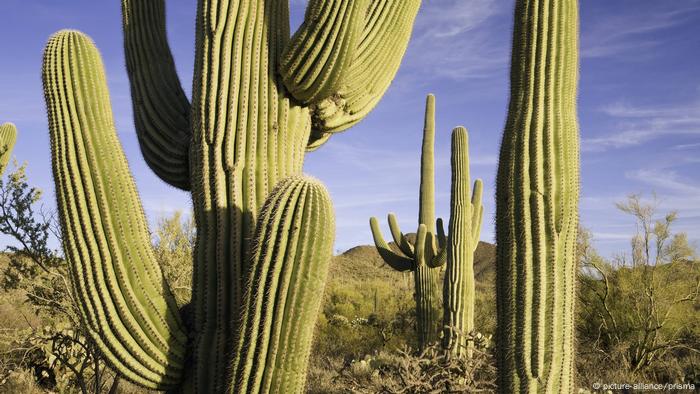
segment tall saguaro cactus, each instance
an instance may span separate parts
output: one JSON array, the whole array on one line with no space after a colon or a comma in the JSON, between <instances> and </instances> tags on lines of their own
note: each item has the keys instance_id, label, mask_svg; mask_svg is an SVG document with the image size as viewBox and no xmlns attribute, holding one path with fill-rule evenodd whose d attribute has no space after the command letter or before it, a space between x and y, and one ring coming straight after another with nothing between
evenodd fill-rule
<instances>
[{"instance_id":1,"label":"tall saguaro cactus","mask_svg":"<svg viewBox=\"0 0 700 394\"><path fill-rule=\"evenodd\" d=\"M17 132L15 124L10 123L6 123L1 125L0 126L0 175L2 175L10 159L12 151L16 141L17 136Z\"/></svg>"},{"instance_id":2,"label":"tall saguaro cactus","mask_svg":"<svg viewBox=\"0 0 700 394\"><path fill-rule=\"evenodd\" d=\"M517 0L516 6L511 69L511 89L509 113L502 142L497 180L497 337L498 387L501 392L560 393L573 392L574 324L579 178L579 147L576 102L578 62L578 0Z\"/></svg>"},{"instance_id":3,"label":"tall saguaro cactus","mask_svg":"<svg viewBox=\"0 0 700 394\"><path fill-rule=\"evenodd\" d=\"M166 39L164 0L122 0L125 49L139 143L145 160L160 178L172 186L191 191L197 228L193 285L193 327L185 326L153 255L142 208L115 132L101 60L93 44L83 34L67 31L55 34L45 51L43 76L52 138L54 175L60 215L66 237L65 246L83 318L89 332L113 368L123 376L146 387L164 390L185 385L185 390L206 393L243 390L247 392L301 392L312 329L319 305L332 247L333 219L328 195L316 181L300 178L305 150L317 149L333 134L356 124L375 106L394 77L408 42L420 0L310 0L302 27L290 38L288 0L199 0L196 24L196 57L192 104L183 94Z\"/></svg>"},{"instance_id":4,"label":"tall saguaro cactus","mask_svg":"<svg viewBox=\"0 0 700 394\"><path fill-rule=\"evenodd\" d=\"M414 275L416 307L419 345L421 348L437 339L438 327L439 293L438 284L439 272L438 268L446 262L445 237L441 219L435 220L434 193L434 150L435 128L435 96L429 95L426 101L425 123L422 146L419 212L419 226L414 244L400 231L395 214L389 214L388 219L391 233L398 251L393 251L382 236L378 221L374 216L370 220L370 225L376 247L380 255L389 266L400 271L413 271Z\"/></svg>"},{"instance_id":5,"label":"tall saguaro cactus","mask_svg":"<svg viewBox=\"0 0 700 394\"><path fill-rule=\"evenodd\" d=\"M482 195L483 191L483 183L481 179L476 179L472 192L470 179L468 134L466 128L458 127L452 132L451 162L452 168L450 218L448 230L447 255L447 268L444 281L443 294L444 313L443 318L443 346L452 356L461 357L469 355L473 342L468 342L468 336L474 329L475 288L474 267L474 254L479 242L483 213Z\"/></svg>"}]
</instances>

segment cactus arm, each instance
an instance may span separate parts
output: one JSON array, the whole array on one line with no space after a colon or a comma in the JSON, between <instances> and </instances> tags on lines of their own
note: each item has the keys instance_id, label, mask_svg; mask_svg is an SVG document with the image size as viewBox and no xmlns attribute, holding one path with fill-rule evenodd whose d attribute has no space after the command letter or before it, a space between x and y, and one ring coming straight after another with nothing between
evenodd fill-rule
<instances>
[{"instance_id":1,"label":"cactus arm","mask_svg":"<svg viewBox=\"0 0 700 394\"><path fill-rule=\"evenodd\" d=\"M340 89L342 80L348 73L357 48L359 39L364 27L365 17L370 0L311 0L308 4L304 21L289 43L280 63L280 73L289 93L302 103L307 104L325 99Z\"/></svg>"},{"instance_id":2,"label":"cactus arm","mask_svg":"<svg viewBox=\"0 0 700 394\"><path fill-rule=\"evenodd\" d=\"M108 363L126 378L149 388L162 389L176 387L182 378L187 338L176 304L153 254L145 217L124 155L115 132L101 58L90 39L78 32L62 31L51 37L44 55L43 78L51 135L53 167L59 211L64 237L64 247L81 313L89 335L101 349Z\"/></svg>"},{"instance_id":3,"label":"cactus arm","mask_svg":"<svg viewBox=\"0 0 700 394\"><path fill-rule=\"evenodd\" d=\"M340 82L341 88L330 97L312 104L313 128L309 145L313 145L317 139L327 138L327 134L343 131L362 120L378 103L396 74L409 41L414 20L420 6L421 0L371 0L357 48L349 70Z\"/></svg>"},{"instance_id":4,"label":"cactus arm","mask_svg":"<svg viewBox=\"0 0 700 394\"><path fill-rule=\"evenodd\" d=\"M474 183L472 194L471 208L472 216L471 228L472 234L472 243L473 251L475 251L479 243L483 219L483 213L484 209L483 204L483 181L480 179L476 179Z\"/></svg>"},{"instance_id":5,"label":"cactus arm","mask_svg":"<svg viewBox=\"0 0 700 394\"><path fill-rule=\"evenodd\" d=\"M429 233L435 233L435 177L434 154L435 132L435 95L429 94L426 99L426 105L424 121L424 128L422 144L419 208L419 224L425 224Z\"/></svg>"},{"instance_id":6,"label":"cactus arm","mask_svg":"<svg viewBox=\"0 0 700 394\"><path fill-rule=\"evenodd\" d=\"M579 149L576 104L578 61L578 0L517 0L516 6L511 69L511 92L508 116L502 142L497 179L496 218L497 260L497 341L498 385L501 392L541 392L566 393L574 391L573 372L574 352L574 319L579 178Z\"/></svg>"},{"instance_id":7,"label":"cactus arm","mask_svg":"<svg viewBox=\"0 0 700 394\"><path fill-rule=\"evenodd\" d=\"M10 159L13 148L16 142L17 134L17 130L15 125L11 123L6 123L1 125L0 126L0 176L2 175Z\"/></svg>"},{"instance_id":8,"label":"cactus arm","mask_svg":"<svg viewBox=\"0 0 700 394\"><path fill-rule=\"evenodd\" d=\"M334 236L333 208L327 191L320 182L306 177L290 177L279 184L271 193L261 212L255 237L251 269L245 296L241 327L242 332L237 341L231 370L234 374L231 393L266 393L270 392L301 393L304 387L305 375L314 327L313 322L320 307L333 246Z\"/></svg>"},{"instance_id":9,"label":"cactus arm","mask_svg":"<svg viewBox=\"0 0 700 394\"><path fill-rule=\"evenodd\" d=\"M127 70L130 82L136 131L144 159L157 176L170 185L185 190L190 189L189 172L189 148L191 136L190 119L190 105L181 86L166 36L164 0L122 0L122 20Z\"/></svg>"},{"instance_id":10,"label":"cactus arm","mask_svg":"<svg viewBox=\"0 0 700 394\"><path fill-rule=\"evenodd\" d=\"M415 263L418 267L422 266L426 264L426 252L425 254L426 246L425 248L428 233L427 228L424 224L420 224L416 236L416 248Z\"/></svg>"},{"instance_id":11,"label":"cactus arm","mask_svg":"<svg viewBox=\"0 0 700 394\"><path fill-rule=\"evenodd\" d=\"M370 220L370 226L376 248L382 258L389 266L398 271L407 271L413 269L413 260L404 256L395 253L385 241L379 227L378 220L373 216Z\"/></svg>"},{"instance_id":12,"label":"cactus arm","mask_svg":"<svg viewBox=\"0 0 700 394\"><path fill-rule=\"evenodd\" d=\"M442 267L446 263L447 259L447 238L444 231L443 221L440 217L436 222L437 232L437 236L433 238L437 238L437 246L433 246L438 251L434 255L432 259L428 260L428 264L431 268L435 268ZM430 243L434 245L434 241Z\"/></svg>"},{"instance_id":13,"label":"cactus arm","mask_svg":"<svg viewBox=\"0 0 700 394\"><path fill-rule=\"evenodd\" d=\"M401 231L398 222L396 215L393 212L388 215L388 221L391 234L395 244L399 247L400 251L408 257L413 259L414 255L414 249L413 245L412 245Z\"/></svg>"},{"instance_id":14,"label":"cactus arm","mask_svg":"<svg viewBox=\"0 0 700 394\"><path fill-rule=\"evenodd\" d=\"M444 222L442 218L438 218L436 221L436 227L438 246L441 249L445 247L447 243L447 237L445 233L444 226Z\"/></svg>"},{"instance_id":15,"label":"cactus arm","mask_svg":"<svg viewBox=\"0 0 700 394\"><path fill-rule=\"evenodd\" d=\"M331 138L333 134L331 133L327 133L323 134L314 134L313 139L309 140L306 150L308 152L312 152L316 150L322 146Z\"/></svg>"}]
</instances>

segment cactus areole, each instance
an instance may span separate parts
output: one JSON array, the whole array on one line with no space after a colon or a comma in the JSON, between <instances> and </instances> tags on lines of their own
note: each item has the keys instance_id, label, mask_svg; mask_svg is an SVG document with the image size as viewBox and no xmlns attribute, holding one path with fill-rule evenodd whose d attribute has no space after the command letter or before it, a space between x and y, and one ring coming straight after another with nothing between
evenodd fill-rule
<instances>
[{"instance_id":1,"label":"cactus areole","mask_svg":"<svg viewBox=\"0 0 700 394\"><path fill-rule=\"evenodd\" d=\"M84 325L112 368L124 377L144 387L202 393L239 392L302 392L315 319L319 308L333 242L333 211L326 191L317 181L301 176L305 151L318 148L333 134L355 125L376 105L394 77L408 42L420 0L310 0L302 27L290 38L288 0L200 0L197 5L195 67L191 104L183 93L166 38L164 0L122 0L125 50L138 138L145 161L165 183L191 192L197 228L193 275L192 324L186 326L151 250L146 219L115 130L101 57L90 39L76 31L62 31L51 37L44 55L43 78L51 135L54 178L65 248Z\"/></svg>"},{"instance_id":2,"label":"cactus areole","mask_svg":"<svg viewBox=\"0 0 700 394\"><path fill-rule=\"evenodd\" d=\"M509 111L501 148L497 179L496 214L497 261L497 362L499 391L505 393L574 393L574 320L579 181L579 143L576 104L578 73L578 2L574 0L517 0L516 6L511 69L511 90Z\"/></svg>"}]
</instances>

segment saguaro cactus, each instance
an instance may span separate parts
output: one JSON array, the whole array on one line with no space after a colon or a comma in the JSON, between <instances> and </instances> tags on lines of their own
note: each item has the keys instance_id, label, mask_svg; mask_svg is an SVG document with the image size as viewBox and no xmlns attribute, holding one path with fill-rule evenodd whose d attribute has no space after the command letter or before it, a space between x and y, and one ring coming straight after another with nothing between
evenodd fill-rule
<instances>
[{"instance_id":1,"label":"saguaro cactus","mask_svg":"<svg viewBox=\"0 0 700 394\"><path fill-rule=\"evenodd\" d=\"M465 128L459 127L453 130L451 159L452 171L450 218L448 230L447 255L447 268L444 280L443 294L444 315L443 346L452 356L461 357L469 355L473 342L468 341L468 336L474 329L475 288L474 267L474 254L479 242L483 213L483 206L482 202L483 186L481 179L474 181L473 193L470 187L469 153L468 134Z\"/></svg>"},{"instance_id":2,"label":"saguaro cactus","mask_svg":"<svg viewBox=\"0 0 700 394\"><path fill-rule=\"evenodd\" d=\"M437 339L438 328L439 294L438 284L439 272L438 268L446 262L445 237L442 220L435 220L434 195L434 149L435 127L435 96L429 95L426 102L425 124L422 144L419 213L419 226L414 244L401 232L395 215L391 212L388 217L391 233L398 250L393 251L382 236L378 221L374 216L370 220L370 226L378 252L389 266L400 271L413 271L414 275L417 322L419 344L421 348Z\"/></svg>"},{"instance_id":3,"label":"saguaro cactus","mask_svg":"<svg viewBox=\"0 0 700 394\"><path fill-rule=\"evenodd\" d=\"M359 122L376 105L400 66L420 0L310 0L303 25L290 39L288 0L224 1L199 1L196 25L196 58L192 105L183 94L166 39L164 0L122 0L125 47L138 137L145 160L162 180L180 189L191 190L197 229L193 285L194 326L185 327L153 255L142 209L115 133L100 57L90 40L78 32L60 32L49 41L44 60L44 82L52 138L54 175L61 221L66 235L65 247L85 323L110 365L123 376L148 388L165 389L186 385L185 390L206 393L243 389L248 392L300 392L310 345L310 331L317 311L332 245L332 216L327 196L314 180L292 178L268 195L280 181L301 175L304 151L317 148L333 134Z\"/></svg>"},{"instance_id":4,"label":"saguaro cactus","mask_svg":"<svg viewBox=\"0 0 700 394\"><path fill-rule=\"evenodd\" d=\"M9 161L15 142L16 142L17 132L15 125L11 123L7 123L0 125L0 175L2 175Z\"/></svg>"},{"instance_id":5,"label":"saguaro cactus","mask_svg":"<svg viewBox=\"0 0 700 394\"><path fill-rule=\"evenodd\" d=\"M517 0L516 5L511 72L511 90L509 112L502 143L497 180L497 310L498 320L497 337L498 387L501 392L566 393L573 392L574 324L579 177L579 148L576 103L578 60L578 5L576 0Z\"/></svg>"}]
</instances>

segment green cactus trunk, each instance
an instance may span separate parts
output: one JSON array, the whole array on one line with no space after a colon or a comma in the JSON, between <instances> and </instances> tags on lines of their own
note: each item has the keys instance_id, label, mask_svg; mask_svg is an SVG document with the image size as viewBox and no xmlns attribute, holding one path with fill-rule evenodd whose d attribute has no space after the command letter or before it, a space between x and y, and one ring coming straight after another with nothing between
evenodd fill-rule
<instances>
[{"instance_id":1,"label":"green cactus trunk","mask_svg":"<svg viewBox=\"0 0 700 394\"><path fill-rule=\"evenodd\" d=\"M271 77L288 38L288 12L275 2L240 1L238 12L228 12L215 2L205 4L198 17L195 75L202 75L195 83L193 93L193 137L191 151L191 185L197 232L193 293L195 344L195 384L202 392L225 385L231 352L230 341L236 334L243 294L245 274L248 268L257 215L272 187L280 180L292 175L300 175L311 126L308 109L294 104L285 95L278 81ZM229 37L238 37L232 44ZM239 21L239 15L248 15Z\"/></svg>"},{"instance_id":2,"label":"green cactus trunk","mask_svg":"<svg viewBox=\"0 0 700 394\"><path fill-rule=\"evenodd\" d=\"M511 94L508 118L503 138L497 181L497 335L498 387L502 393L523 392L537 393L552 392L569 393L574 391L574 319L579 179L579 149L576 101L578 62L578 5L576 0L518 0L516 5L511 74Z\"/></svg>"},{"instance_id":3,"label":"green cactus trunk","mask_svg":"<svg viewBox=\"0 0 700 394\"><path fill-rule=\"evenodd\" d=\"M426 98L426 108L424 130L422 142L421 161L420 195L419 202L419 225L423 224L426 228L426 238L433 244L433 237L436 232L435 201L435 162L434 155L435 133L435 98L432 94ZM415 294L418 319L417 319L419 338L419 343L422 347L438 340L439 315L439 284L440 269L425 263L418 263L415 272ZM436 248L428 248L425 258L434 259ZM422 242L416 241L416 245L426 245Z\"/></svg>"},{"instance_id":4,"label":"green cactus trunk","mask_svg":"<svg viewBox=\"0 0 700 394\"><path fill-rule=\"evenodd\" d=\"M439 268L446 262L445 237L441 220L435 220L434 173L435 106L435 97L429 94L426 100L425 121L422 146L419 209L419 230L413 243L400 231L395 214L389 214L388 221L397 251L392 250L383 238L376 218L370 218L370 225L377 250L388 265L399 271L413 270L415 294L418 341L420 349L437 340L439 323ZM420 237L420 230L425 231L424 238Z\"/></svg>"},{"instance_id":5,"label":"green cactus trunk","mask_svg":"<svg viewBox=\"0 0 700 394\"><path fill-rule=\"evenodd\" d=\"M483 183L479 178L474 182L473 193L470 187L469 151L468 134L465 128L459 127L453 130L451 159L452 171L450 218L448 232L446 273L444 278L443 297L444 310L443 327L443 347L448 351L450 356L458 357L471 356L474 341L469 341L469 336L473 333L474 325L475 292L474 263L474 253L478 245L483 215L482 195L483 191Z\"/></svg>"},{"instance_id":6,"label":"green cactus trunk","mask_svg":"<svg viewBox=\"0 0 700 394\"><path fill-rule=\"evenodd\" d=\"M439 310L440 301L438 284L439 276L439 269L432 268L425 264L420 264L414 272L414 282L417 320L417 327L419 346L422 350L426 345L436 342L438 338L438 331L440 315Z\"/></svg>"},{"instance_id":7,"label":"green cactus trunk","mask_svg":"<svg viewBox=\"0 0 700 394\"><path fill-rule=\"evenodd\" d=\"M15 125L11 123L7 123L0 125L0 177L3 173L9 162L11 155L13 149L16 142L17 135L17 131Z\"/></svg>"},{"instance_id":8,"label":"green cactus trunk","mask_svg":"<svg viewBox=\"0 0 700 394\"><path fill-rule=\"evenodd\" d=\"M110 365L123 377L148 388L215 393L245 387L245 392L301 392L311 336L332 248L332 216L328 198L314 181L300 180L305 151L318 148L333 134L358 123L377 103L393 79L405 50L420 0L310 0L303 26L290 38L288 0L224 1L199 1L196 25L196 55L192 105L183 94L166 38L164 0L122 0L125 52L131 85L136 128L142 153L152 170L166 183L191 192L197 226L192 299L193 323L186 327L150 248L150 238L138 196L114 130L103 68L97 50L87 37L77 32L59 32L49 42L44 59L44 83L52 140L54 177L66 251L83 320ZM285 224L273 218L288 211L296 220ZM286 178L280 187L297 197L269 192ZM284 307L275 295L288 294ZM245 322L265 321L265 327ZM295 231L283 233L287 224ZM300 199L309 204L295 206Z\"/></svg>"}]
</instances>

